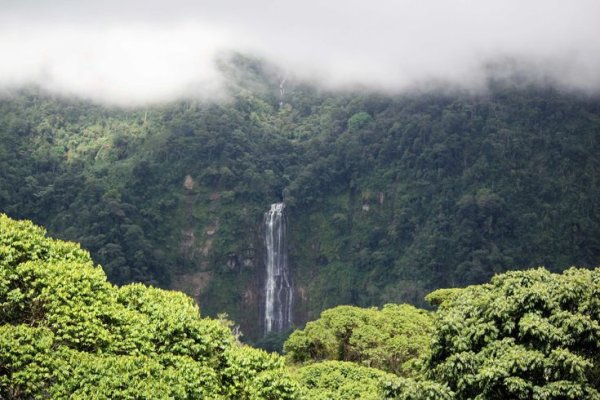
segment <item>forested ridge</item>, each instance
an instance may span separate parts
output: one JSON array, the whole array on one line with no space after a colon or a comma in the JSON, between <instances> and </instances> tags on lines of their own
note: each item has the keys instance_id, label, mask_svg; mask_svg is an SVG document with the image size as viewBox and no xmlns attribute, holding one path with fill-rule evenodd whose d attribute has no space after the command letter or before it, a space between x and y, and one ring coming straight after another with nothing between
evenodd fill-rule
<instances>
[{"instance_id":1,"label":"forested ridge","mask_svg":"<svg viewBox=\"0 0 600 400\"><path fill-rule=\"evenodd\" d=\"M81 100L53 96L28 87L0 99L0 210L15 218L27 218L44 226L56 237L81 242L114 284L137 282L183 289L196 297L207 316L226 311L252 338L257 328L243 318L258 315L252 309L262 265L260 234L261 216L271 203L282 200L287 204L290 239L290 263L297 293L296 320L299 324L317 317L322 310L341 304L368 306L408 302L422 307L424 295L437 288L483 283L499 272L543 265L556 273L571 265L595 267L600 259L600 190L598 186L600 101L554 88L491 79L486 92L428 91L391 96L366 91L330 92L288 78L284 98L279 98L279 72L263 62L238 56L221 66L229 83L221 102L186 100L170 104L133 108L113 108Z\"/></svg>"}]
</instances>

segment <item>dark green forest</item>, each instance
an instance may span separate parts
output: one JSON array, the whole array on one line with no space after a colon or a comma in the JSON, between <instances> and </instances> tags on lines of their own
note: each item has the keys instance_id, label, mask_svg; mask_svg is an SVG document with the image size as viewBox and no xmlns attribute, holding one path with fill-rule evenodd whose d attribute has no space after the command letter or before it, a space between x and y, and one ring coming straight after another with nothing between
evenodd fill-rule
<instances>
[{"instance_id":1,"label":"dark green forest","mask_svg":"<svg viewBox=\"0 0 600 400\"><path fill-rule=\"evenodd\" d=\"M220 66L228 81L223 101L209 102L190 99L168 104L134 108L117 108L49 94L32 87L5 94L0 100L0 210L15 219L27 218L47 228L53 237L80 242L103 268L110 282L120 285L137 282L186 291L197 300L205 316L226 312L249 340L256 340L263 260L261 236L262 216L271 203L283 200L287 204L290 264L296 293L294 319L300 327L326 309L342 304L368 307L401 302L425 307L424 295L438 288L481 284L508 270L543 266L556 273L572 265L595 267L600 261L600 100L551 87L490 78L487 90L475 94L456 90L418 91L392 96L361 90L332 92L289 78L283 99L279 94L279 71L261 61L237 56ZM473 390L456 385L451 390Z\"/></svg>"}]
</instances>

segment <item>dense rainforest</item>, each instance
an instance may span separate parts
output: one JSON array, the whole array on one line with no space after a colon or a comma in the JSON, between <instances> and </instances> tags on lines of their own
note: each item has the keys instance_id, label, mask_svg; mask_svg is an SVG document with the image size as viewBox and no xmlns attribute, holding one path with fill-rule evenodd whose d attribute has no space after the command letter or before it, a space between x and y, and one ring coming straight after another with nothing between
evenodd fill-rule
<instances>
[{"instance_id":1,"label":"dense rainforest","mask_svg":"<svg viewBox=\"0 0 600 400\"><path fill-rule=\"evenodd\" d=\"M203 318L193 299L180 292L163 290L138 283L118 286L109 283L101 267L77 244L48 238L44 230L28 221L15 221L0 213L0 399L107 399L356 400L551 399L591 400L600 398L600 269L569 269L558 275L541 268L495 275L489 283L458 289L440 289L429 294L426 299L438 309L434 313L404 304L387 304L382 309L341 306L325 311L319 319L294 332L285 343L286 358L241 344L230 320Z\"/></svg>"},{"instance_id":2,"label":"dense rainforest","mask_svg":"<svg viewBox=\"0 0 600 400\"><path fill-rule=\"evenodd\" d=\"M138 282L185 291L197 300L205 316L224 312L241 327L245 339L255 341L261 337L259 322L264 271L263 215L271 203L286 202L290 267L295 290L294 319L297 327L317 318L321 311L342 304L367 307L401 302L425 307L424 295L438 288L480 284L505 271L542 266L555 273L573 265L596 267L600 259L600 100L542 85L531 85L515 79L490 79L486 90L472 93L451 89L388 95L358 89L333 93L288 77L282 90L281 72L259 60L236 56L220 65L228 83L218 101L188 100L146 107L116 108L83 100L50 95L32 87L4 94L0 100L0 211L16 219L26 218L46 227L54 237L80 242L103 267L111 284ZM405 368L395 360L392 372ZM471 389L451 386L453 391Z\"/></svg>"}]
</instances>

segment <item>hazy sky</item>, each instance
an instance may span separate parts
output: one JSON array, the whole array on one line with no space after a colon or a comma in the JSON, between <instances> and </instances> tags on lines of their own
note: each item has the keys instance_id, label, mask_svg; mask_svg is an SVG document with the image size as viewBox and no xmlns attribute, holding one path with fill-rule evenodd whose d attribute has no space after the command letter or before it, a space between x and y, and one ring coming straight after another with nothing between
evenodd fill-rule
<instances>
[{"instance_id":1,"label":"hazy sky","mask_svg":"<svg viewBox=\"0 0 600 400\"><path fill-rule=\"evenodd\" d=\"M181 95L212 96L219 88L220 76L215 67L214 58L222 51L240 51L263 56L291 73L334 87L359 84L390 91L401 91L419 84L446 83L477 89L483 82L491 66L506 60L515 60L534 79L551 80L564 87L587 91L600 91L600 0L375 0L367 1L345 0L261 0L169 1L147 0L0 0L0 87L5 88L34 82L50 90L124 104L169 100Z\"/></svg>"}]
</instances>

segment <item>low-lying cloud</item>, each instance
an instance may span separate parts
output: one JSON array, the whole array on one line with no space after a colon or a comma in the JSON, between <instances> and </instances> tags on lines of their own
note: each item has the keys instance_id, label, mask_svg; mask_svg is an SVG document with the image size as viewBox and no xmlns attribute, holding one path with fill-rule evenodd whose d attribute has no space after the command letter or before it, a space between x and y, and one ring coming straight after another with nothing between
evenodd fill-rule
<instances>
[{"instance_id":1,"label":"low-lying cloud","mask_svg":"<svg viewBox=\"0 0 600 400\"><path fill-rule=\"evenodd\" d=\"M476 89L483 86L491 70L496 70L503 60L511 60L532 79L547 81L571 89L592 92L600 91L600 0L543 1L489 0L382 0L371 2L351 0L258 1L225 0L214 2L183 0L164 2L156 0L54 1L9 0L0 5L0 88L7 88L34 83L48 90L118 104L135 104L171 100L183 95L210 98L218 94L223 79L216 66L215 59L222 51L238 51L262 56L293 74L333 88L361 85L392 92L402 91L422 84L441 83Z\"/></svg>"}]
</instances>

